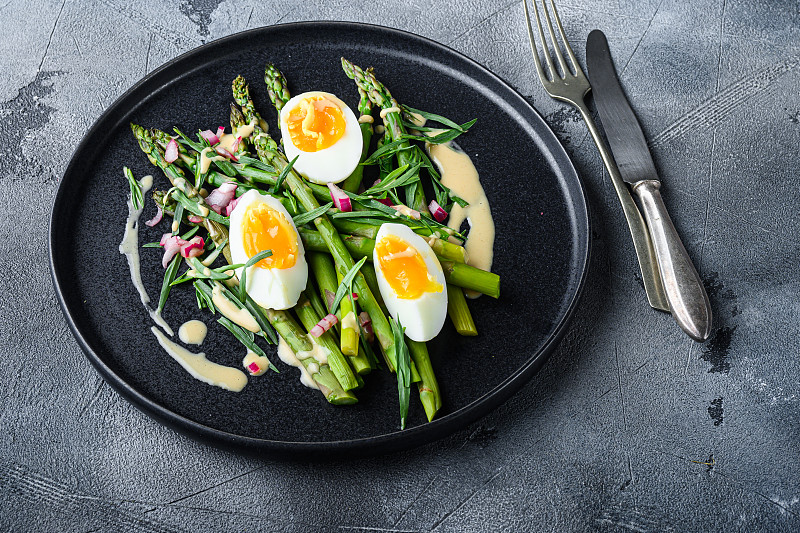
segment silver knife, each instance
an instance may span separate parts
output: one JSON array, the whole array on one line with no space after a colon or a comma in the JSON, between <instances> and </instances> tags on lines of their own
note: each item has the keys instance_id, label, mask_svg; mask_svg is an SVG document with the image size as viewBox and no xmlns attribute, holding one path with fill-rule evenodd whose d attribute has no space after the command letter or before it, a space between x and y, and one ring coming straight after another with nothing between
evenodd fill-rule
<instances>
[{"instance_id":1,"label":"silver knife","mask_svg":"<svg viewBox=\"0 0 800 533\"><path fill-rule=\"evenodd\" d=\"M659 269L670 309L677 323L692 339L701 342L707 339L711 330L712 314L708 297L701 280L668 214L659 191L661 184L640 126L619 83L610 54L606 37L600 30L594 30L587 36L586 59L593 94L602 125L621 175L639 199L655 251Z\"/></svg>"}]
</instances>

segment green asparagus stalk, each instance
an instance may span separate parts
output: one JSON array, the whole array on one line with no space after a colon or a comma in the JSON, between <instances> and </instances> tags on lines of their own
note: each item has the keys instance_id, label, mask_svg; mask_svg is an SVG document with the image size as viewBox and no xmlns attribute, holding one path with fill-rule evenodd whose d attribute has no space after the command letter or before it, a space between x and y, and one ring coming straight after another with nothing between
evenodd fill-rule
<instances>
[{"instance_id":1,"label":"green asparagus stalk","mask_svg":"<svg viewBox=\"0 0 800 533\"><path fill-rule=\"evenodd\" d=\"M440 392L437 380L434 374L426 344L423 342L419 342L407 339L407 343L411 358L419 372L421 380L418 383L418 388L420 399L429 422L433 419L442 405Z\"/></svg>"},{"instance_id":2,"label":"green asparagus stalk","mask_svg":"<svg viewBox=\"0 0 800 533\"><path fill-rule=\"evenodd\" d=\"M317 315L323 317L327 315L328 313L327 309L320 297L315 281L313 276L309 276L307 280L307 286L305 290L305 293ZM308 253L305 258L308 260Z\"/></svg>"},{"instance_id":3,"label":"green asparagus stalk","mask_svg":"<svg viewBox=\"0 0 800 533\"><path fill-rule=\"evenodd\" d=\"M276 110L280 113L281 110L291 97L288 87L287 81L284 75L272 64L267 64L265 70L265 75L264 79L266 84L269 97Z\"/></svg>"},{"instance_id":4,"label":"green asparagus stalk","mask_svg":"<svg viewBox=\"0 0 800 533\"><path fill-rule=\"evenodd\" d=\"M448 314L457 332L463 336L476 336L478 333L464 294L463 289L449 283L447 284L448 304Z\"/></svg>"},{"instance_id":5,"label":"green asparagus stalk","mask_svg":"<svg viewBox=\"0 0 800 533\"><path fill-rule=\"evenodd\" d=\"M385 303L380 292L377 280L377 275L374 266L371 262L367 262L362 266L361 270L370 288L378 301L380 306L385 310Z\"/></svg>"},{"instance_id":6,"label":"green asparagus stalk","mask_svg":"<svg viewBox=\"0 0 800 533\"><path fill-rule=\"evenodd\" d=\"M315 340L327 351L327 356L328 364L345 390L352 390L358 387L359 383L347 360L340 350L338 344L331 331L327 331ZM318 316L314 310L307 296L303 294L294 309L303 326L310 332L312 328L318 324L322 317Z\"/></svg>"},{"instance_id":7,"label":"green asparagus stalk","mask_svg":"<svg viewBox=\"0 0 800 533\"><path fill-rule=\"evenodd\" d=\"M346 296L340 303L342 320L341 321L340 343L342 353L352 356L357 355L359 342L359 332L349 324L349 317L351 313L354 319L357 313L354 302L350 297ZM343 278L341 273L337 271L337 280L340 285Z\"/></svg>"},{"instance_id":8,"label":"green asparagus stalk","mask_svg":"<svg viewBox=\"0 0 800 533\"><path fill-rule=\"evenodd\" d=\"M367 158L373 134L372 102L366 92L358 86L360 98L358 109L360 114L359 123L363 140L361 157L359 163L361 163ZM361 184L363 177L364 167L359 164L348 178L342 184L342 188L346 191L355 193Z\"/></svg>"},{"instance_id":9,"label":"green asparagus stalk","mask_svg":"<svg viewBox=\"0 0 800 533\"><path fill-rule=\"evenodd\" d=\"M324 307L326 315L330 310L330 307L338 287L336 270L331 256L325 253L315 252L307 252L306 258L315 277L319 291L318 295ZM363 350L359 349L355 356L350 359L352 365L358 374L362 374L369 373L372 369L372 365ZM336 315L339 321L335 327L337 331L341 331L341 318L342 314L337 311ZM314 295L308 294L309 299L313 301Z\"/></svg>"},{"instance_id":10,"label":"green asparagus stalk","mask_svg":"<svg viewBox=\"0 0 800 533\"><path fill-rule=\"evenodd\" d=\"M402 123L398 103L392 96L388 89L380 82L376 78L370 69L364 70L342 57L342 66L346 75L355 81L360 90L366 94L372 102L383 109L382 113L387 133L393 141L399 141L406 133L405 128ZM427 214L427 204L423 189L418 181L405 187L405 199L408 206L422 213ZM407 164L413 166L420 163L418 154L414 150L402 149L410 147L410 143L406 142L400 148L397 157L399 166Z\"/></svg>"},{"instance_id":11,"label":"green asparagus stalk","mask_svg":"<svg viewBox=\"0 0 800 533\"><path fill-rule=\"evenodd\" d=\"M357 399L351 392L344 389L328 365L319 363L312 356L299 360L308 371L311 364L317 364L319 370L311 375L320 390L329 402L335 405L347 405L356 403ZM314 350L314 344L311 339L291 317L288 313L272 310L265 310L265 314L272 325L293 351L297 354L301 352L309 352Z\"/></svg>"},{"instance_id":12,"label":"green asparagus stalk","mask_svg":"<svg viewBox=\"0 0 800 533\"><path fill-rule=\"evenodd\" d=\"M463 263L439 258L447 282L456 286L486 294L494 298L498 298L500 289L500 279L497 274L479 269ZM365 237L344 235L340 235L341 241L352 256L357 259L367 257L368 262L372 260L375 241ZM306 250L321 252L328 252L326 245L321 235L317 232L300 227L298 230Z\"/></svg>"},{"instance_id":13,"label":"green asparagus stalk","mask_svg":"<svg viewBox=\"0 0 800 533\"><path fill-rule=\"evenodd\" d=\"M390 325L387 319L367 285L363 276L359 271L354 280L354 284L361 306L370 314L377 339L392 371L396 368L396 359L394 341ZM345 273L354 266L354 261L336 230L326 215L316 218L314 223L324 240L334 259L337 269ZM279 170L283 170L289 163L280 152L276 143L262 130L252 140L260 159ZM316 209L320 205L309 188L293 169L286 177L285 184L307 212ZM249 89L244 79L240 76L233 81L234 99L241 109L246 119L253 120L260 124L261 120L249 95Z\"/></svg>"}]
</instances>

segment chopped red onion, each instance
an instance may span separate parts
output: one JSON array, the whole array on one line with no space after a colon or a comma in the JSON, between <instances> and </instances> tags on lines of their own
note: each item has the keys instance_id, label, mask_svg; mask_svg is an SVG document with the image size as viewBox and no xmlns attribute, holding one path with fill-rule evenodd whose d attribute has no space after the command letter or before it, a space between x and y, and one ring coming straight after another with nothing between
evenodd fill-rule
<instances>
[{"instance_id":1,"label":"chopped red onion","mask_svg":"<svg viewBox=\"0 0 800 533\"><path fill-rule=\"evenodd\" d=\"M220 146L214 146L216 153L232 161L237 162L238 158L232 153L226 149Z\"/></svg>"},{"instance_id":2,"label":"chopped red onion","mask_svg":"<svg viewBox=\"0 0 800 533\"><path fill-rule=\"evenodd\" d=\"M231 148L231 152L235 154L237 151L242 140L242 136L238 136Z\"/></svg>"},{"instance_id":3,"label":"chopped red onion","mask_svg":"<svg viewBox=\"0 0 800 533\"><path fill-rule=\"evenodd\" d=\"M333 326L339 322L336 316L332 314L328 314L325 318L322 319L311 329L310 334L315 337L320 337L324 332L329 330Z\"/></svg>"},{"instance_id":4,"label":"chopped red onion","mask_svg":"<svg viewBox=\"0 0 800 533\"><path fill-rule=\"evenodd\" d=\"M205 244L203 238L199 236L194 236L190 241L184 241L184 244L180 247L181 255L186 258L194 257L198 257L203 253Z\"/></svg>"},{"instance_id":5,"label":"chopped red onion","mask_svg":"<svg viewBox=\"0 0 800 533\"><path fill-rule=\"evenodd\" d=\"M165 152L165 162L171 163L178 159L178 146L177 142L173 137L167 145Z\"/></svg>"},{"instance_id":6,"label":"chopped red onion","mask_svg":"<svg viewBox=\"0 0 800 533\"><path fill-rule=\"evenodd\" d=\"M231 214L237 205L238 205L240 198L233 198L225 208L225 212L226 216L230 217Z\"/></svg>"},{"instance_id":7,"label":"chopped red onion","mask_svg":"<svg viewBox=\"0 0 800 533\"><path fill-rule=\"evenodd\" d=\"M199 224L202 223L203 218L197 215L191 215L187 217L188 221L195 224Z\"/></svg>"},{"instance_id":8,"label":"chopped red onion","mask_svg":"<svg viewBox=\"0 0 800 533\"><path fill-rule=\"evenodd\" d=\"M256 374L262 370L256 362L251 362L247 367L248 370L251 374L252 375Z\"/></svg>"},{"instance_id":9,"label":"chopped red onion","mask_svg":"<svg viewBox=\"0 0 800 533\"><path fill-rule=\"evenodd\" d=\"M145 223L148 227L152 227L159 223L162 220L163 216L163 211L160 205L156 204L157 208L157 212L155 216L151 219L145 222Z\"/></svg>"},{"instance_id":10,"label":"chopped red onion","mask_svg":"<svg viewBox=\"0 0 800 533\"><path fill-rule=\"evenodd\" d=\"M224 128L223 126L219 126L217 130L216 135L219 139L220 138L223 136L224 132Z\"/></svg>"},{"instance_id":11,"label":"chopped red onion","mask_svg":"<svg viewBox=\"0 0 800 533\"><path fill-rule=\"evenodd\" d=\"M219 143L219 139L217 135L216 135L210 130L204 130L199 133L206 141L208 141L211 146L213 146Z\"/></svg>"},{"instance_id":12,"label":"chopped red onion","mask_svg":"<svg viewBox=\"0 0 800 533\"><path fill-rule=\"evenodd\" d=\"M348 195L340 188L336 185L332 183L327 183L328 187L330 190L331 197L336 208L343 212L348 212L352 211L352 204L350 199Z\"/></svg>"},{"instance_id":13,"label":"chopped red onion","mask_svg":"<svg viewBox=\"0 0 800 533\"><path fill-rule=\"evenodd\" d=\"M365 338L369 343L373 342L375 338L370 316L366 311L362 311L359 315L359 323L361 327L365 334Z\"/></svg>"},{"instance_id":14,"label":"chopped red onion","mask_svg":"<svg viewBox=\"0 0 800 533\"><path fill-rule=\"evenodd\" d=\"M335 299L335 294L331 291L326 289L324 292L325 294L325 298L327 306L329 310L332 306Z\"/></svg>"},{"instance_id":15,"label":"chopped red onion","mask_svg":"<svg viewBox=\"0 0 800 533\"><path fill-rule=\"evenodd\" d=\"M162 266L166 269L172 259L178 252L182 250L182 247L188 244L186 241L175 235L167 233L162 236L160 243L164 248L164 255L162 258Z\"/></svg>"},{"instance_id":16,"label":"chopped red onion","mask_svg":"<svg viewBox=\"0 0 800 533\"><path fill-rule=\"evenodd\" d=\"M435 219L439 222L443 222L447 218L448 214L435 200L432 200L429 205L428 208L431 213Z\"/></svg>"},{"instance_id":17,"label":"chopped red onion","mask_svg":"<svg viewBox=\"0 0 800 533\"><path fill-rule=\"evenodd\" d=\"M419 220L421 216L419 212L404 205L393 205L391 207L400 213L409 217L415 220Z\"/></svg>"},{"instance_id":18,"label":"chopped red onion","mask_svg":"<svg viewBox=\"0 0 800 533\"><path fill-rule=\"evenodd\" d=\"M388 197L386 198L381 199L377 199L375 200L381 203L390 207L394 207L392 206L394 205Z\"/></svg>"},{"instance_id":19,"label":"chopped red onion","mask_svg":"<svg viewBox=\"0 0 800 533\"><path fill-rule=\"evenodd\" d=\"M234 199L237 186L235 183L229 182L225 182L216 189L213 190L205 199L205 201L216 213L221 214L223 209Z\"/></svg>"}]
</instances>

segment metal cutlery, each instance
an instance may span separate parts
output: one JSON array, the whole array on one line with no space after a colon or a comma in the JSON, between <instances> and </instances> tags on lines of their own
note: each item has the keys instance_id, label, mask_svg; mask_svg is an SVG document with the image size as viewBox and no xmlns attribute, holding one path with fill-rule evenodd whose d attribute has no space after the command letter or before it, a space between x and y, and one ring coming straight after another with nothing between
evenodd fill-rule
<instances>
[{"instance_id":1,"label":"metal cutlery","mask_svg":"<svg viewBox=\"0 0 800 533\"><path fill-rule=\"evenodd\" d=\"M654 248L668 303L674 318L679 325L691 338L702 342L708 338L711 328L711 311L709 301L702 282L668 214L659 191L661 184L641 128L618 81L605 35L598 29L589 34L586 51L586 61L593 89L593 94L602 125L623 180L630 185L633 192L638 196Z\"/></svg>"},{"instance_id":2,"label":"metal cutlery","mask_svg":"<svg viewBox=\"0 0 800 533\"><path fill-rule=\"evenodd\" d=\"M539 56L526 0L522 0L533 57L540 80L545 90L552 98L572 105L579 111L598 149L622 207L633 241L641 272L644 286L649 304L654 308L664 311L670 311L656 259L655 253L646 224L640 212L619 172L609 149L601 136L585 102L585 98L591 89L589 82L580 67L566 37L554 3L550 2L554 17L572 69L569 69L556 37L549 11L543 2L543 9L555 55L561 69L559 73L549 52L536 0L532 0L544 57L547 63L550 75L546 74Z\"/></svg>"}]
</instances>

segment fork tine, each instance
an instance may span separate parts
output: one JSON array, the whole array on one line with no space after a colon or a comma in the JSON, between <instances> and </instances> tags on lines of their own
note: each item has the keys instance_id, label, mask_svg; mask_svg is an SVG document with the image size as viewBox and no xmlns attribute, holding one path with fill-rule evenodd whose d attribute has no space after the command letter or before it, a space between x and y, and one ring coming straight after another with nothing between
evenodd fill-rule
<instances>
[{"instance_id":1,"label":"fork tine","mask_svg":"<svg viewBox=\"0 0 800 533\"><path fill-rule=\"evenodd\" d=\"M557 10L554 0L550 1L553 11L554 17L567 52L572 64L572 67L576 75L580 75L582 71L568 41Z\"/></svg>"},{"instance_id":2,"label":"fork tine","mask_svg":"<svg viewBox=\"0 0 800 533\"><path fill-rule=\"evenodd\" d=\"M523 4L527 27L530 44L536 68L542 83L548 80L539 57L539 53L534 36L527 4L527 0L523 0ZM545 45L545 55L549 61L550 59ZM537 15L537 22L538 20L538 13ZM552 61L551 63L551 70L552 68Z\"/></svg>"},{"instance_id":3,"label":"fork tine","mask_svg":"<svg viewBox=\"0 0 800 533\"><path fill-rule=\"evenodd\" d=\"M543 53L548 65L552 81L560 77L556 69L549 51L538 9L537 0L532 0L533 5L540 38L542 43ZM558 50L557 43L553 43L557 46L553 47Z\"/></svg>"},{"instance_id":4,"label":"fork tine","mask_svg":"<svg viewBox=\"0 0 800 533\"><path fill-rule=\"evenodd\" d=\"M556 37L550 15L546 5L546 0L543 0L543 9L547 23L555 54L562 69L563 74L562 79L571 73L567 66ZM550 5L554 5L552 0Z\"/></svg>"}]
</instances>

